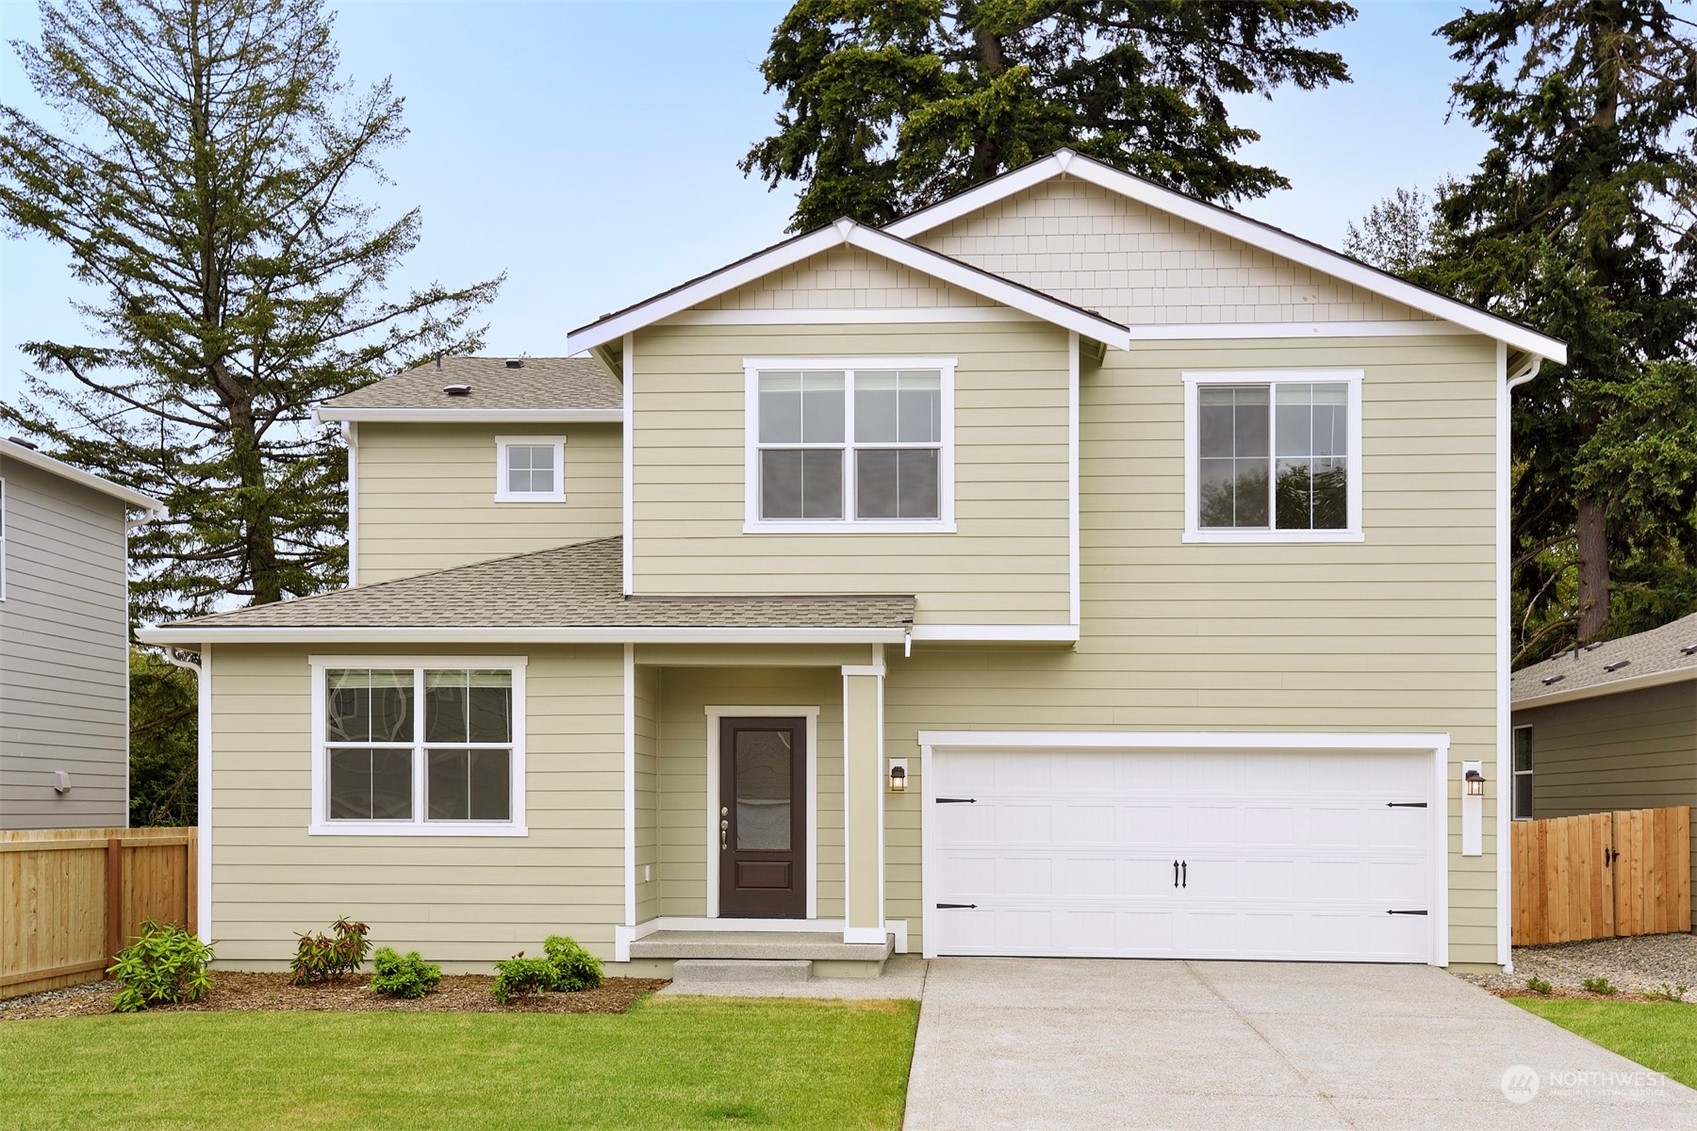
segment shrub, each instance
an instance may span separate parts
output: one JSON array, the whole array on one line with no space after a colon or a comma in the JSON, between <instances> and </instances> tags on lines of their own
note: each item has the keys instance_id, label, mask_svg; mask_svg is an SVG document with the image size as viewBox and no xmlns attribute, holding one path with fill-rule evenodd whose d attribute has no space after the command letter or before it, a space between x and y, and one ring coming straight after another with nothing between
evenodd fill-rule
<instances>
[{"instance_id":1,"label":"shrub","mask_svg":"<svg viewBox=\"0 0 1697 1131\"><path fill-rule=\"evenodd\" d=\"M340 979L343 975L358 971L371 947L367 937L370 928L365 923L353 922L344 915L332 924L333 937L320 933L304 933L298 936L297 954L289 963L295 985L305 985Z\"/></svg>"},{"instance_id":2,"label":"shrub","mask_svg":"<svg viewBox=\"0 0 1697 1131\"><path fill-rule=\"evenodd\" d=\"M1545 979L1537 976L1532 976L1527 979L1526 984L1527 988L1535 993L1542 994L1549 994L1553 988L1552 983Z\"/></svg>"},{"instance_id":3,"label":"shrub","mask_svg":"<svg viewBox=\"0 0 1697 1131\"><path fill-rule=\"evenodd\" d=\"M559 991L574 992L597 988L604 982L602 962L570 937L550 936L545 940L545 952L548 962L554 967L556 978L552 988Z\"/></svg>"},{"instance_id":4,"label":"shrub","mask_svg":"<svg viewBox=\"0 0 1697 1131\"><path fill-rule=\"evenodd\" d=\"M1598 976L1584 979L1582 985L1586 990L1600 995L1611 996L1619 992L1618 987L1614 986L1606 977Z\"/></svg>"},{"instance_id":5,"label":"shrub","mask_svg":"<svg viewBox=\"0 0 1697 1131\"><path fill-rule=\"evenodd\" d=\"M154 1004L201 1000L211 987L211 979L206 969L214 956L210 947L179 926L148 919L142 924L142 932L131 945L121 951L107 973L123 984L113 1001L114 1010L121 1012L136 1012Z\"/></svg>"},{"instance_id":6,"label":"shrub","mask_svg":"<svg viewBox=\"0 0 1697 1131\"><path fill-rule=\"evenodd\" d=\"M495 962L497 974L492 992L495 1002L507 1004L513 997L526 994L538 994L552 989L555 981L554 966L545 958L525 958L522 951L514 958Z\"/></svg>"},{"instance_id":7,"label":"shrub","mask_svg":"<svg viewBox=\"0 0 1697 1131\"><path fill-rule=\"evenodd\" d=\"M417 951L410 952L404 957L390 947L376 949L372 959L374 971L369 988L375 993L405 999L418 999L435 989L442 977L439 965L424 962Z\"/></svg>"}]
</instances>

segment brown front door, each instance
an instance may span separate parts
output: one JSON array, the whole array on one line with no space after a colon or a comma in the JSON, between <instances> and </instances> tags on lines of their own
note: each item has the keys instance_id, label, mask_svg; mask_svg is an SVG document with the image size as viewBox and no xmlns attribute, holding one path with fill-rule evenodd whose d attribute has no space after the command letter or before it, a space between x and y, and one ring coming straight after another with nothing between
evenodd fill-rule
<instances>
[{"instance_id":1,"label":"brown front door","mask_svg":"<svg viewBox=\"0 0 1697 1131\"><path fill-rule=\"evenodd\" d=\"M721 917L804 918L806 913L805 720L800 718L723 718L720 723L720 913Z\"/></svg>"}]
</instances>

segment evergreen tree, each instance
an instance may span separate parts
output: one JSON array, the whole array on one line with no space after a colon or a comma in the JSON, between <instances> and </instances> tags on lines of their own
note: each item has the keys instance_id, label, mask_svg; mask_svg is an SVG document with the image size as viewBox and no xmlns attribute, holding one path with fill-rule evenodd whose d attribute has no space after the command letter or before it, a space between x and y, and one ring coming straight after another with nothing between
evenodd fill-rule
<instances>
[{"instance_id":1,"label":"evergreen tree","mask_svg":"<svg viewBox=\"0 0 1697 1131\"><path fill-rule=\"evenodd\" d=\"M1535 325L1570 346L1567 366L1545 365L1543 375L1515 394L1516 583L1523 600L1523 659L1639 625L1611 624L1611 563L1635 562L1648 576L1697 558L1693 508L1693 328L1697 321L1691 205L1697 182L1692 128L1697 124L1697 46L1690 23L1659 0L1498 0L1441 26L1466 73L1454 86L1454 105L1493 142L1478 171L1445 193L1439 208L1454 245L1437 266L1450 293ZM1571 541L1574 584L1564 583L1565 565L1548 550Z\"/></svg>"},{"instance_id":2,"label":"evergreen tree","mask_svg":"<svg viewBox=\"0 0 1697 1131\"><path fill-rule=\"evenodd\" d=\"M740 165L775 186L786 179L803 183L790 229L807 230L845 215L878 226L1065 146L1204 199L1220 201L1259 196L1288 184L1274 169L1236 161L1232 154L1259 135L1229 121L1224 96L1270 92L1288 82L1306 90L1349 79L1341 56L1302 45L1306 39L1353 19L1356 10L1337 0L955 0L797 0L775 32L761 73L785 98L774 133L753 147Z\"/></svg>"},{"instance_id":3,"label":"evergreen tree","mask_svg":"<svg viewBox=\"0 0 1697 1131\"><path fill-rule=\"evenodd\" d=\"M196 677L188 671L170 664L155 652L132 647L129 659L130 705L130 826L193 826L197 821L198 721L198 695Z\"/></svg>"},{"instance_id":4,"label":"evergreen tree","mask_svg":"<svg viewBox=\"0 0 1697 1131\"><path fill-rule=\"evenodd\" d=\"M1448 250L1449 233L1435 209L1448 185L1441 184L1432 196L1420 189L1397 188L1392 196L1372 206L1359 223L1347 222L1343 245L1346 253L1384 271L1427 285L1432 285L1432 267Z\"/></svg>"},{"instance_id":5,"label":"evergreen tree","mask_svg":"<svg viewBox=\"0 0 1697 1131\"><path fill-rule=\"evenodd\" d=\"M454 289L433 285L396 300L384 294L387 278L420 239L416 209L387 224L352 194L361 180L382 180L377 157L404 137L400 101L385 82L357 91L340 79L331 21L319 0L42 0L42 43L15 45L32 86L76 131L58 134L10 106L0 107L0 214L16 231L64 246L75 276L100 297L80 307L89 331L87 343L36 341L22 347L40 369L19 404L0 404L0 422L36 435L55 456L165 499L173 517L142 529L133 539L135 615L201 611L235 597L264 603L338 584L345 575L345 455L335 434L309 427L309 406L425 357L475 348L480 332L466 328L501 280Z\"/></svg>"}]
</instances>

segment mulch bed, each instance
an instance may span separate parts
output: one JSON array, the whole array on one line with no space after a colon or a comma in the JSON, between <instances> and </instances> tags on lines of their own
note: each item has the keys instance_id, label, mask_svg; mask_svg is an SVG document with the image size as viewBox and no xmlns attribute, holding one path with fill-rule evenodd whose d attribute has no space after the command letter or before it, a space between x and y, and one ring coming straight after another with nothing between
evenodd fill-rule
<instances>
[{"instance_id":1,"label":"mulch bed","mask_svg":"<svg viewBox=\"0 0 1697 1131\"><path fill-rule=\"evenodd\" d=\"M404 1000L372 994L367 987L370 977L362 975L313 986L294 986L288 973L260 973L214 970L212 990L201 1002L152 1006L148 1012L203 1011L338 1011L621 1014L636 1001L668 983L662 979L609 978L599 989L570 993L549 993L519 997L502 1006L490 996L495 979L492 975L444 975L436 991L420 999ZM0 1021L109 1014L116 983L108 982L34 995L0 1004Z\"/></svg>"},{"instance_id":2,"label":"mulch bed","mask_svg":"<svg viewBox=\"0 0 1697 1131\"><path fill-rule=\"evenodd\" d=\"M1582 989L1556 985L1547 993L1538 993L1522 985L1517 988L1494 988L1487 991L1500 998L1514 998L1558 1000L1584 1000L1630 1002L1665 1002L1671 999L1666 996L1655 996L1645 993L1622 991L1612 995L1600 994ZM1684 1004L1697 1004L1695 1000L1685 999Z\"/></svg>"}]
</instances>

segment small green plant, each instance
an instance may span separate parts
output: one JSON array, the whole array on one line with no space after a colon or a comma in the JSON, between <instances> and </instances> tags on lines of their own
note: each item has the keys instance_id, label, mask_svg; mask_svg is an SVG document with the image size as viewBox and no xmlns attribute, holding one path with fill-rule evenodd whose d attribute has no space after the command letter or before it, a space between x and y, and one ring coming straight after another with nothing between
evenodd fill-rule
<instances>
[{"instance_id":1,"label":"small green plant","mask_svg":"<svg viewBox=\"0 0 1697 1131\"><path fill-rule=\"evenodd\" d=\"M1552 983L1545 979L1537 976L1531 976L1526 981L1527 988L1537 994L1546 995L1552 992L1553 988Z\"/></svg>"},{"instance_id":2,"label":"small green plant","mask_svg":"<svg viewBox=\"0 0 1697 1131\"><path fill-rule=\"evenodd\" d=\"M298 935L297 953L289 965L295 985L306 985L339 979L346 974L357 972L370 950L368 938L369 927L361 922L353 922L343 915L331 925L333 936L309 932Z\"/></svg>"},{"instance_id":3,"label":"small green plant","mask_svg":"<svg viewBox=\"0 0 1697 1131\"><path fill-rule=\"evenodd\" d=\"M564 936L549 936L545 942L545 956L554 969L556 976L553 990L575 992L601 987L604 981L602 962L572 939Z\"/></svg>"},{"instance_id":4,"label":"small green plant","mask_svg":"<svg viewBox=\"0 0 1697 1131\"><path fill-rule=\"evenodd\" d=\"M410 952L404 957L390 947L376 949L372 958L374 972L369 987L373 993L405 999L421 998L436 988L442 977L439 965L424 962L417 951Z\"/></svg>"},{"instance_id":5,"label":"small green plant","mask_svg":"<svg viewBox=\"0 0 1697 1131\"><path fill-rule=\"evenodd\" d=\"M1610 982L1606 977L1598 976L1584 979L1582 985L1587 991L1606 996L1612 996L1618 993L1619 989Z\"/></svg>"},{"instance_id":6,"label":"small green plant","mask_svg":"<svg viewBox=\"0 0 1697 1131\"><path fill-rule=\"evenodd\" d=\"M1659 989L1646 991L1645 997L1654 1000L1673 1002L1683 1002L1690 986L1683 984L1674 985L1664 982Z\"/></svg>"},{"instance_id":7,"label":"small green plant","mask_svg":"<svg viewBox=\"0 0 1697 1131\"><path fill-rule=\"evenodd\" d=\"M497 977L492 992L496 1001L505 1004L514 996L547 992L576 992L596 988L604 983L602 962L572 939L565 936L549 936L545 941L543 958L525 958L522 951L512 959L495 962Z\"/></svg>"},{"instance_id":8,"label":"small green plant","mask_svg":"<svg viewBox=\"0 0 1697 1131\"><path fill-rule=\"evenodd\" d=\"M107 973L123 985L113 1000L114 1011L137 1012L154 1004L201 1000L212 986L207 967L214 957L212 948L181 927L148 919L142 925L142 932L131 945L120 951Z\"/></svg>"}]
</instances>

